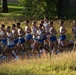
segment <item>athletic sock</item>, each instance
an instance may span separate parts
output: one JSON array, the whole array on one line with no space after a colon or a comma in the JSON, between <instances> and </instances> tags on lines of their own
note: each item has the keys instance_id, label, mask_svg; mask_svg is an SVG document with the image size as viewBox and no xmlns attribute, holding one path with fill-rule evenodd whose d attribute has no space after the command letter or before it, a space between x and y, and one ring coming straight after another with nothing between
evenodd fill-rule
<instances>
[{"instance_id":1,"label":"athletic sock","mask_svg":"<svg viewBox=\"0 0 76 75\"><path fill-rule=\"evenodd\" d=\"M16 57L14 58L18 59L18 57L14 51L12 51L12 54Z\"/></svg>"}]
</instances>

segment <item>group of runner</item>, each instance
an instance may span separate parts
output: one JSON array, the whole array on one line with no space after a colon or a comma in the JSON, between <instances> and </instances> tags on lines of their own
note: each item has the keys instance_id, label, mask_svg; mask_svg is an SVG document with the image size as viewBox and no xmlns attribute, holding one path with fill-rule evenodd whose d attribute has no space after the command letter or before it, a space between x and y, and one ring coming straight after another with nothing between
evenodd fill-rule
<instances>
[{"instance_id":1,"label":"group of runner","mask_svg":"<svg viewBox=\"0 0 76 75\"><path fill-rule=\"evenodd\" d=\"M66 39L66 34L65 36L66 30L64 26L64 21L61 20L59 23L60 25L59 31L58 33L57 32L54 26L52 21L49 21L48 17L45 17L43 21L42 19L40 23L38 26L35 20L34 22L33 20L32 25L30 28L29 21L27 20L25 20L25 29L24 31L21 27L21 25L19 21L17 24L12 24L12 26L7 26L6 29L4 24L1 25L0 30L0 43L1 41L0 48L0 58L4 60L6 60L7 56L7 52L8 53L16 60L18 60L19 56L18 58L18 52L20 52L20 54L26 54L27 52L27 47L26 43L29 43L30 44L31 52L30 56L33 56L34 55L34 51L37 50L38 52L38 54L40 57L43 50L44 49L49 52L50 56L52 52L55 54L59 53L61 45L62 46L66 46L71 43L74 43L71 41L72 42L67 42ZM74 25L73 26L72 31L76 38L76 21L74 21ZM60 33L58 34L60 34L59 40L58 38L57 40L56 34Z\"/></svg>"}]
</instances>

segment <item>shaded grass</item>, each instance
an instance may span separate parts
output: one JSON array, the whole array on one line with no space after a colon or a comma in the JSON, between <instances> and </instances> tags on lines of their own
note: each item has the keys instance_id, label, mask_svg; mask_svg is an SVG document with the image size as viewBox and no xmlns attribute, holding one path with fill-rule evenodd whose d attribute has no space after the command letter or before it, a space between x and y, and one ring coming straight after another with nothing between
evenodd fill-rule
<instances>
[{"instance_id":1,"label":"shaded grass","mask_svg":"<svg viewBox=\"0 0 76 75\"><path fill-rule=\"evenodd\" d=\"M21 6L19 2L8 2L8 7L9 13L0 13L0 17L1 16L0 18L8 17L12 18L13 17L15 16L15 17L23 15L22 14L23 6ZM0 4L0 10L1 8L1 2ZM10 17L10 16L11 16L11 17Z\"/></svg>"}]
</instances>

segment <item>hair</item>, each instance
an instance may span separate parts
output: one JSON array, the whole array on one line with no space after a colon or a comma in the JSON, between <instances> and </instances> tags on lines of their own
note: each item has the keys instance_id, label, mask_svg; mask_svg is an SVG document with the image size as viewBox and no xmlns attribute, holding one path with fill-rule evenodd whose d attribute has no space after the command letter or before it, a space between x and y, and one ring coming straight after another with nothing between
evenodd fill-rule
<instances>
[{"instance_id":1,"label":"hair","mask_svg":"<svg viewBox=\"0 0 76 75\"><path fill-rule=\"evenodd\" d=\"M49 19L47 16L43 18L48 19Z\"/></svg>"},{"instance_id":2,"label":"hair","mask_svg":"<svg viewBox=\"0 0 76 75\"><path fill-rule=\"evenodd\" d=\"M64 24L64 22L65 21L61 20L60 23Z\"/></svg>"},{"instance_id":3,"label":"hair","mask_svg":"<svg viewBox=\"0 0 76 75\"><path fill-rule=\"evenodd\" d=\"M43 19L41 22L42 23L44 23Z\"/></svg>"},{"instance_id":4,"label":"hair","mask_svg":"<svg viewBox=\"0 0 76 75\"><path fill-rule=\"evenodd\" d=\"M6 25L2 24L1 27L5 28L5 26Z\"/></svg>"},{"instance_id":5,"label":"hair","mask_svg":"<svg viewBox=\"0 0 76 75\"><path fill-rule=\"evenodd\" d=\"M14 24L12 24L12 27L16 27L16 25Z\"/></svg>"},{"instance_id":6,"label":"hair","mask_svg":"<svg viewBox=\"0 0 76 75\"><path fill-rule=\"evenodd\" d=\"M43 27L42 23L41 25L40 23L40 27Z\"/></svg>"},{"instance_id":7,"label":"hair","mask_svg":"<svg viewBox=\"0 0 76 75\"><path fill-rule=\"evenodd\" d=\"M10 29L12 27L8 26L7 25L7 29Z\"/></svg>"},{"instance_id":8,"label":"hair","mask_svg":"<svg viewBox=\"0 0 76 75\"><path fill-rule=\"evenodd\" d=\"M34 21L32 22L36 24L36 21Z\"/></svg>"},{"instance_id":9,"label":"hair","mask_svg":"<svg viewBox=\"0 0 76 75\"><path fill-rule=\"evenodd\" d=\"M53 24L52 20L50 23L51 24Z\"/></svg>"},{"instance_id":10,"label":"hair","mask_svg":"<svg viewBox=\"0 0 76 75\"><path fill-rule=\"evenodd\" d=\"M28 23L29 23L29 20L24 20Z\"/></svg>"},{"instance_id":11,"label":"hair","mask_svg":"<svg viewBox=\"0 0 76 75\"><path fill-rule=\"evenodd\" d=\"M20 25L20 22L17 22L17 25Z\"/></svg>"}]
</instances>

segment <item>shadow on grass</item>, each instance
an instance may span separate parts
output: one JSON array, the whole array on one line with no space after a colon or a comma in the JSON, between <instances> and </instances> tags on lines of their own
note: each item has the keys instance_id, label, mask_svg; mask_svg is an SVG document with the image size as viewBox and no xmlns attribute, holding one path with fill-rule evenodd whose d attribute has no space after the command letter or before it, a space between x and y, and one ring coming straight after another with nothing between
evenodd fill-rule
<instances>
[{"instance_id":1,"label":"shadow on grass","mask_svg":"<svg viewBox=\"0 0 76 75\"><path fill-rule=\"evenodd\" d=\"M17 11L20 12L24 10L21 8L9 8L9 12L15 12Z\"/></svg>"}]
</instances>

